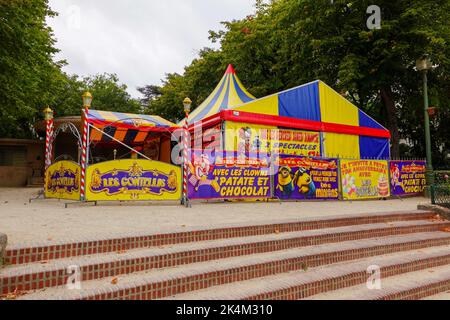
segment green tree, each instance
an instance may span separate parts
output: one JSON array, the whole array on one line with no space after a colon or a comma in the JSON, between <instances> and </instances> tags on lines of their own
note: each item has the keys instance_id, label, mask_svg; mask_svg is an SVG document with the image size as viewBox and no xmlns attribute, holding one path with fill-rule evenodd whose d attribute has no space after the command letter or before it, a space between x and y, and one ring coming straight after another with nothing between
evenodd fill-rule
<instances>
[{"instance_id":1,"label":"green tree","mask_svg":"<svg viewBox=\"0 0 450 320\"><path fill-rule=\"evenodd\" d=\"M195 68L206 78L217 81L221 78L215 72L229 63L233 63L250 92L257 96L263 96L317 79L321 79L345 95L355 104L391 130L392 136L392 157L400 156L400 140L406 140L409 154L423 157L423 110L421 77L414 69L415 60L425 53L429 54L438 68L430 73L430 84L434 90L433 94L439 102L439 116L433 120L433 137L435 158L444 161L449 150L450 136L442 133L448 133L449 112L450 24L450 0L425 1L421 0L362 0L358 1L336 0L332 3L326 0L279 0L265 4L261 1L256 1L256 13L243 19L224 23L225 30L210 33L210 40L220 43L220 50L203 50L203 54L186 68L184 75L177 75L175 79L168 77L159 91L163 94L151 103L158 107L155 112L164 110L166 115L181 114L180 96L188 95L198 99L197 104L201 102L197 89L192 83L201 84L196 79ZM366 12L369 5L378 5L381 9L381 29L368 30L366 23L369 16ZM208 78L204 69L205 64L210 70ZM176 99L166 99L177 95Z\"/></svg>"},{"instance_id":2,"label":"green tree","mask_svg":"<svg viewBox=\"0 0 450 320\"><path fill-rule=\"evenodd\" d=\"M93 96L92 109L131 113L140 113L142 110L141 105L137 99L133 99L127 91L127 86L119 82L119 80L116 74L111 74L105 73L89 77L85 77L82 81L82 90L89 90ZM81 96L82 92L78 92L81 102Z\"/></svg>"},{"instance_id":3,"label":"green tree","mask_svg":"<svg viewBox=\"0 0 450 320\"><path fill-rule=\"evenodd\" d=\"M150 94L142 92L145 97L146 107L145 111L146 113L159 115L169 120L176 122L184 117L182 100L188 95L193 102L193 109L207 98L217 84L224 72L227 65L220 52L207 48L200 51L200 57L192 62L190 66L186 67L183 77L177 73L167 74L162 87L154 86L153 91L159 94Z\"/></svg>"},{"instance_id":4,"label":"green tree","mask_svg":"<svg viewBox=\"0 0 450 320\"><path fill-rule=\"evenodd\" d=\"M97 109L122 112L138 113L142 111L139 101L130 97L127 91L127 86L119 82L118 77L114 74L101 74L80 79L75 75L68 75L60 69L65 65L65 61L54 61L54 56L58 51L55 47L55 40L51 30L46 24L46 17L55 17L56 13L50 10L47 0L28 0L0 1L0 137L29 138L33 136L33 126L37 120L42 119L42 111L47 104L55 110L55 116L79 115L82 104L81 94L86 90L90 90L94 97L92 107Z\"/></svg>"},{"instance_id":5,"label":"green tree","mask_svg":"<svg viewBox=\"0 0 450 320\"><path fill-rule=\"evenodd\" d=\"M16 1L0 1L0 132L0 137L30 137L32 124L36 118L40 117L40 112L46 104L52 103L54 90L59 87L59 80L61 76L60 69L64 61L53 61L54 54L58 51L54 46L55 41L51 29L46 25L45 18L55 16L55 12L51 11L46 0L18 0Z\"/></svg>"}]
</instances>

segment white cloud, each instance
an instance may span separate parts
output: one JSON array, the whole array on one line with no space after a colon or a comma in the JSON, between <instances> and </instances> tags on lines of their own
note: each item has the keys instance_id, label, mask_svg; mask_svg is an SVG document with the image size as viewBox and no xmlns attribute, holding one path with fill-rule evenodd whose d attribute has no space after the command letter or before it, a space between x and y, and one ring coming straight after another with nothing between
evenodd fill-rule
<instances>
[{"instance_id":1,"label":"white cloud","mask_svg":"<svg viewBox=\"0 0 450 320\"><path fill-rule=\"evenodd\" d=\"M182 72L184 66L190 63L200 49L206 46L212 46L208 39L208 30L217 30L222 28L219 22L240 19L254 12L253 4L255 0L163 0L135 0L131 1L91 0L50 0L49 5L60 15L47 21L52 28L58 41L56 45L61 51L56 58L67 60L68 66L63 70L83 76L105 72L116 73L122 82L128 85L130 94L135 97L140 94L134 88L147 84L158 84L167 72Z\"/></svg>"}]
</instances>

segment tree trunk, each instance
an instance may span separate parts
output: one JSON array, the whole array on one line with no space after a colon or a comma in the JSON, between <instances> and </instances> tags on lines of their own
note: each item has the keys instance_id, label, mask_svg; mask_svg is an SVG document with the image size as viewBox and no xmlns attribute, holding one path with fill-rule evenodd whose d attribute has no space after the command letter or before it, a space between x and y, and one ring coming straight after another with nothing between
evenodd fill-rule
<instances>
[{"instance_id":1,"label":"tree trunk","mask_svg":"<svg viewBox=\"0 0 450 320\"><path fill-rule=\"evenodd\" d=\"M383 105L385 106L387 114L388 127L391 133L391 158L399 158L400 154L399 145L399 132L395 102L393 98L392 89L389 87L385 87L380 90Z\"/></svg>"}]
</instances>

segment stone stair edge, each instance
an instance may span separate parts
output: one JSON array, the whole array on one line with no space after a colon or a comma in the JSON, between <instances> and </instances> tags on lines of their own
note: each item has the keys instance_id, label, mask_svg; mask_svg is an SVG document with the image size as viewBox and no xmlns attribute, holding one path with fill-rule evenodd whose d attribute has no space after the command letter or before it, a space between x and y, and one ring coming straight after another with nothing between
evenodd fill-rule
<instances>
[{"instance_id":1,"label":"stone stair edge","mask_svg":"<svg viewBox=\"0 0 450 320\"><path fill-rule=\"evenodd\" d=\"M394 255L409 251L413 252L426 248L433 248L431 251L447 250L450 255L450 235L433 235L430 233L425 233L420 237L407 237L397 236L387 240L388 243L378 244L376 239L368 239L362 242L357 240L338 243L341 247L336 244L336 248L329 249L327 245L312 246L309 248L309 252L297 252L294 248L276 252L266 252L260 254L234 257L230 257L222 260L220 264L216 263L220 260L208 260L197 263L174 266L168 274L164 273L162 269L155 273L145 275L145 272L136 272L125 274L110 275L109 277L132 278L143 275L146 281L140 280L147 285L153 283L171 280L190 276L203 275L211 273L230 272L238 269L266 265L266 268L275 263L285 263L289 264L325 259L313 266L309 265L309 267L316 267L322 265L328 265L338 260L341 262L348 262L352 261L351 257L360 254L359 259L374 257L382 251L382 255ZM98 282L108 277L104 277L87 281ZM183 269L177 269L177 267L183 267ZM365 257L364 254L370 254ZM366 253L368 249L370 253Z\"/></svg>"},{"instance_id":2,"label":"stone stair edge","mask_svg":"<svg viewBox=\"0 0 450 320\"><path fill-rule=\"evenodd\" d=\"M429 218L437 214L430 210L406 210L404 211L366 213L347 215L340 215L307 217L300 219L278 219L262 221L257 223L242 222L236 223L221 224L210 226L192 226L180 227L177 229L163 230L159 232L123 232L111 234L107 234L97 237L93 236L85 237L61 239L46 241L26 242L20 243L8 244L6 250L8 251L13 250L24 249L32 247L44 247L60 245L65 245L86 242L98 242L123 240L127 239L163 235L182 234L194 232L214 232L222 230L238 228L246 228L283 225L290 224L321 222L337 220L346 220L370 218L380 218L392 216L412 216L429 215ZM422 220L427 218L418 218L410 220Z\"/></svg>"}]
</instances>

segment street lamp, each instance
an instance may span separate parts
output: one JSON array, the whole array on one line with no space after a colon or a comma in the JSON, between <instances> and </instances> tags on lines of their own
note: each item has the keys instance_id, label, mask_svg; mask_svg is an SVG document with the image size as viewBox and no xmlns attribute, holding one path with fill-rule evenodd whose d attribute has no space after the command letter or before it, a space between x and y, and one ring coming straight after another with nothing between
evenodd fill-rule
<instances>
[{"instance_id":1,"label":"street lamp","mask_svg":"<svg viewBox=\"0 0 450 320\"><path fill-rule=\"evenodd\" d=\"M84 108L89 108L91 107L92 97L91 93L87 91L82 95L83 105Z\"/></svg>"},{"instance_id":2,"label":"street lamp","mask_svg":"<svg viewBox=\"0 0 450 320\"><path fill-rule=\"evenodd\" d=\"M189 114L191 107L192 101L187 96L183 102L184 109L185 115L185 120L183 134L183 196L182 203L187 207L189 206L187 185L188 181L187 177L188 165L188 145L189 147L188 139L189 135L188 126L188 120Z\"/></svg>"},{"instance_id":3,"label":"street lamp","mask_svg":"<svg viewBox=\"0 0 450 320\"><path fill-rule=\"evenodd\" d=\"M185 114L189 114L192 102L190 99L191 98L186 97L183 102Z\"/></svg>"},{"instance_id":4,"label":"street lamp","mask_svg":"<svg viewBox=\"0 0 450 320\"><path fill-rule=\"evenodd\" d=\"M433 170L432 161L431 142L430 123L430 119L428 95L428 90L427 81L428 83L427 75L428 71L432 69L432 63L429 58L426 54L416 61L416 67L419 72L422 72L423 78L423 84L424 106L424 115L426 147L426 159L427 157L426 174L427 186L426 193L428 197L430 194L430 188L433 183Z\"/></svg>"},{"instance_id":5,"label":"street lamp","mask_svg":"<svg viewBox=\"0 0 450 320\"><path fill-rule=\"evenodd\" d=\"M43 111L45 121L49 121L53 119L54 112L53 111L48 105Z\"/></svg>"}]
</instances>

